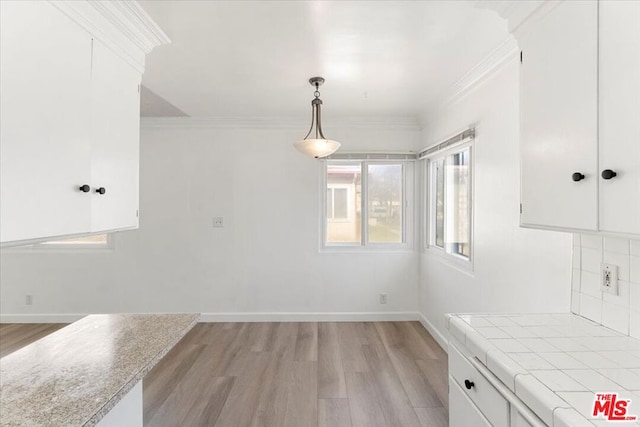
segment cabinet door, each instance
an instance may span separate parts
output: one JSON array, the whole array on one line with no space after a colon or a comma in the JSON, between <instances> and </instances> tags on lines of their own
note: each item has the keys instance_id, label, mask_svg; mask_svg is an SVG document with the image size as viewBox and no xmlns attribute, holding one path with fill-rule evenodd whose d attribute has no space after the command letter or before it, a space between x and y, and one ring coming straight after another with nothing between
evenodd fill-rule
<instances>
[{"instance_id":1,"label":"cabinet door","mask_svg":"<svg viewBox=\"0 0 640 427\"><path fill-rule=\"evenodd\" d=\"M478 427L490 427L491 425L472 402L465 394L458 385L454 379L450 378L449 383L449 427L467 427L471 426Z\"/></svg>"},{"instance_id":2,"label":"cabinet door","mask_svg":"<svg viewBox=\"0 0 640 427\"><path fill-rule=\"evenodd\" d=\"M600 170L610 169L617 173L617 177L607 180L600 177L600 227L602 231L636 234L640 234L640 1L602 1L599 7L599 40L600 44L599 59L599 132Z\"/></svg>"},{"instance_id":3,"label":"cabinet door","mask_svg":"<svg viewBox=\"0 0 640 427\"><path fill-rule=\"evenodd\" d=\"M92 138L93 142L92 159L92 185L95 189L92 195L92 223L91 227L93 232L138 227L139 151L139 119L140 113L139 86L142 75L96 39L93 44L92 78L91 82L92 104ZM94 192L101 187L105 189L105 193L101 194Z\"/></svg>"},{"instance_id":4,"label":"cabinet door","mask_svg":"<svg viewBox=\"0 0 640 427\"><path fill-rule=\"evenodd\" d=\"M564 1L533 24L519 42L522 50L521 81L521 176L522 225L526 225L597 230L597 187L598 183L597 142L597 1ZM571 175L577 172L586 176L580 181L574 182Z\"/></svg>"},{"instance_id":5,"label":"cabinet door","mask_svg":"<svg viewBox=\"0 0 640 427\"><path fill-rule=\"evenodd\" d=\"M90 114L87 107L89 103L91 44L91 37L47 1L1 1L0 6L0 140L0 221L0 239L3 243L31 239L88 232L90 228L91 194L78 191L81 185L90 184Z\"/></svg>"}]
</instances>

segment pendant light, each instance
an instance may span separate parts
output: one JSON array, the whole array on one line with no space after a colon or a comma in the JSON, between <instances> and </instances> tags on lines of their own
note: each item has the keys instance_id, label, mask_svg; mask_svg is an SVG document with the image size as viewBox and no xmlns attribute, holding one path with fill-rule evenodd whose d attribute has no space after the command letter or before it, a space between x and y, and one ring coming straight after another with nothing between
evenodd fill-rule
<instances>
[{"instance_id":1,"label":"pendant light","mask_svg":"<svg viewBox=\"0 0 640 427\"><path fill-rule=\"evenodd\" d=\"M317 158L327 157L337 151L341 144L334 140L326 139L322 132L321 119L321 106L323 103L320 97L319 87L324 83L325 79L321 77L313 77L309 79L309 83L315 87L314 98L311 102L312 106L312 119L311 128L303 140L294 143L295 148L304 154Z\"/></svg>"}]
</instances>

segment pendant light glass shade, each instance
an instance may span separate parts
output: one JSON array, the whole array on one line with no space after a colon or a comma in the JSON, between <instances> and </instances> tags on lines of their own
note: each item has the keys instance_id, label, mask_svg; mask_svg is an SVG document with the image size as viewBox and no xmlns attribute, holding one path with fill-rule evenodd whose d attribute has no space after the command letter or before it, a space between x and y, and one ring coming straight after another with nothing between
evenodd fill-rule
<instances>
[{"instance_id":1,"label":"pendant light glass shade","mask_svg":"<svg viewBox=\"0 0 640 427\"><path fill-rule=\"evenodd\" d=\"M312 157L319 158L329 156L338 150L341 144L337 141L328 139L323 135L321 123L321 111L322 101L319 97L320 95L318 88L325 80L321 77L314 77L309 80L311 85L315 86L314 98L311 102L312 106L312 123L309 131L303 140L294 143L295 148L304 154Z\"/></svg>"},{"instance_id":2,"label":"pendant light glass shade","mask_svg":"<svg viewBox=\"0 0 640 427\"><path fill-rule=\"evenodd\" d=\"M320 158L328 156L332 154L338 150L341 144L337 141L325 139L305 139L294 143L295 148L299 150L302 153L311 157Z\"/></svg>"}]
</instances>

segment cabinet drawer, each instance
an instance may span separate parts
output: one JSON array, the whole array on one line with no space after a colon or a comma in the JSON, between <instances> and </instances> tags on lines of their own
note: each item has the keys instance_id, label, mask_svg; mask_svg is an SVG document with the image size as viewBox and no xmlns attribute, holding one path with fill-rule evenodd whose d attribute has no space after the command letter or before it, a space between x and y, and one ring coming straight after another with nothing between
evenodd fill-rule
<instances>
[{"instance_id":1,"label":"cabinet drawer","mask_svg":"<svg viewBox=\"0 0 640 427\"><path fill-rule=\"evenodd\" d=\"M460 388L454 380L450 376L450 385L449 392L450 408L455 408L450 411L449 417L450 427L467 427L471 426L476 427L491 427L491 425L477 408L466 395L464 391Z\"/></svg>"},{"instance_id":2,"label":"cabinet drawer","mask_svg":"<svg viewBox=\"0 0 640 427\"><path fill-rule=\"evenodd\" d=\"M469 362L454 345L449 345L449 365L450 375L460 388L474 403L478 408L490 422L495 427L509 426L509 406L508 402ZM467 389L465 385L465 379L474 383L472 389Z\"/></svg>"}]
</instances>

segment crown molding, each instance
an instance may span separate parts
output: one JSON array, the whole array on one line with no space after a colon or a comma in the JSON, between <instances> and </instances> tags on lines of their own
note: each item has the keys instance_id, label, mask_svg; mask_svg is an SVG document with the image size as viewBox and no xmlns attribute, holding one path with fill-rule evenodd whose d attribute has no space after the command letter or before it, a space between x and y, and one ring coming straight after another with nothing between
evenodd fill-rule
<instances>
[{"instance_id":1,"label":"crown molding","mask_svg":"<svg viewBox=\"0 0 640 427\"><path fill-rule=\"evenodd\" d=\"M154 48L158 46L170 43L170 39L163 30L159 27L139 4L135 1L115 0L109 1L89 1L88 3L103 15L113 26L119 30L147 55Z\"/></svg>"},{"instance_id":2,"label":"crown molding","mask_svg":"<svg viewBox=\"0 0 640 427\"><path fill-rule=\"evenodd\" d=\"M533 21L538 16L544 15L548 11L552 9L564 0L530 0L526 1L516 0L476 0L475 7L494 11L508 22L508 31L517 38L529 22Z\"/></svg>"},{"instance_id":3,"label":"crown molding","mask_svg":"<svg viewBox=\"0 0 640 427\"><path fill-rule=\"evenodd\" d=\"M145 57L154 47L165 44L170 43L170 39L150 17L137 2L128 0L115 0L111 1L99 0L47 0L74 22L117 54L138 71L144 72Z\"/></svg>"},{"instance_id":4,"label":"crown molding","mask_svg":"<svg viewBox=\"0 0 640 427\"><path fill-rule=\"evenodd\" d=\"M244 129L267 130L273 129L298 130L303 134L307 131L310 123L308 118L291 117L283 116L278 117L258 116L249 117L231 116L219 117L142 117L140 122L141 128L148 129L188 128L193 129ZM376 117L350 116L352 117L331 118L327 130L336 129L364 129L387 130L400 130L419 131L421 128L416 117Z\"/></svg>"},{"instance_id":5,"label":"crown molding","mask_svg":"<svg viewBox=\"0 0 640 427\"><path fill-rule=\"evenodd\" d=\"M518 45L515 39L511 36L509 36L466 73L455 83L450 88L447 95L444 99L444 104L448 104L461 98L477 86L478 86L510 60L516 58L518 51Z\"/></svg>"},{"instance_id":6,"label":"crown molding","mask_svg":"<svg viewBox=\"0 0 640 427\"><path fill-rule=\"evenodd\" d=\"M448 90L425 110L421 117L420 124L423 125L428 122L428 116L434 111L456 102L481 85L510 61L517 59L518 47L516 40L510 35L451 86Z\"/></svg>"}]
</instances>

